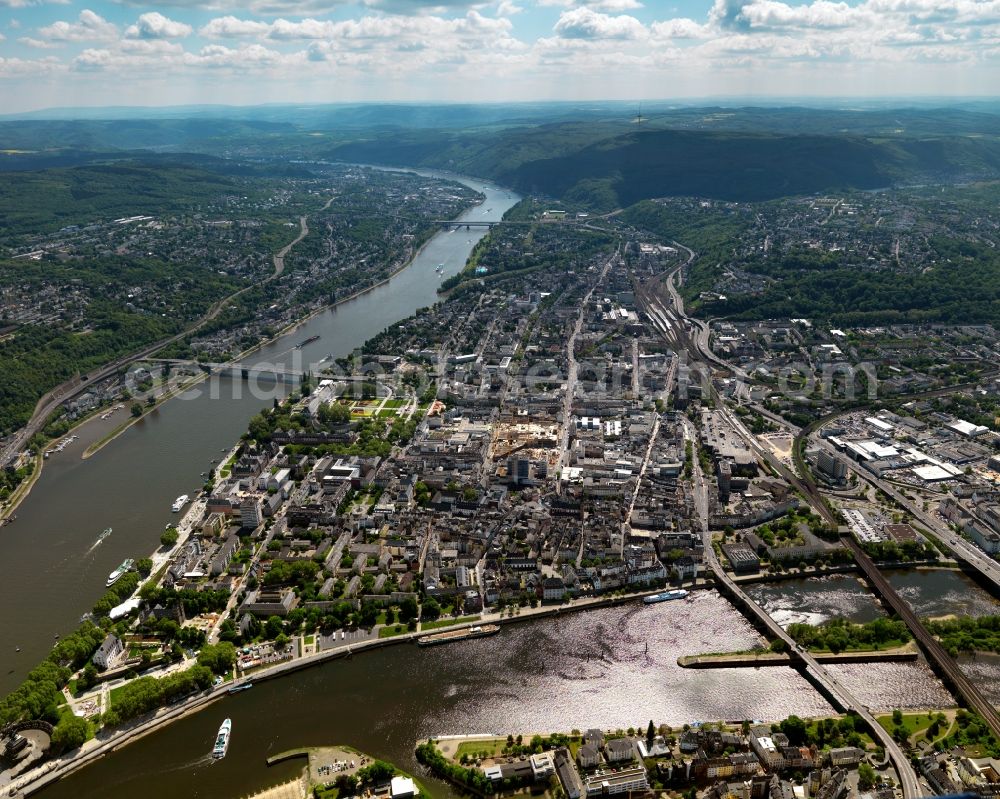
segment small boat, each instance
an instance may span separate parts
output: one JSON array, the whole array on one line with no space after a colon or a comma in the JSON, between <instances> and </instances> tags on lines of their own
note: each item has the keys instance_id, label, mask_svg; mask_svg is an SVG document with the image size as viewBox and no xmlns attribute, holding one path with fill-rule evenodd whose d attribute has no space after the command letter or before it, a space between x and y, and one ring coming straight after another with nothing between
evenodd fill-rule
<instances>
[{"instance_id":1,"label":"small boat","mask_svg":"<svg viewBox=\"0 0 1000 799\"><path fill-rule=\"evenodd\" d=\"M300 349L305 346L311 343L320 339L320 335L315 335L310 337L295 345L294 349Z\"/></svg>"},{"instance_id":2,"label":"small boat","mask_svg":"<svg viewBox=\"0 0 1000 799\"><path fill-rule=\"evenodd\" d=\"M230 694L234 694L251 689L253 687L253 683L243 683L229 687L228 692Z\"/></svg>"},{"instance_id":3,"label":"small boat","mask_svg":"<svg viewBox=\"0 0 1000 799\"><path fill-rule=\"evenodd\" d=\"M183 507L189 500L189 495L185 494L182 494L175 500L171 507L172 512L176 513L181 511Z\"/></svg>"},{"instance_id":4,"label":"small boat","mask_svg":"<svg viewBox=\"0 0 1000 799\"><path fill-rule=\"evenodd\" d=\"M651 604L685 598L689 595L689 591L682 589L676 589L644 597L642 601L646 604Z\"/></svg>"},{"instance_id":5,"label":"small boat","mask_svg":"<svg viewBox=\"0 0 1000 799\"><path fill-rule=\"evenodd\" d=\"M212 757L218 759L225 758L228 749L231 733L232 724L231 719L227 718L223 722L218 731L216 739L212 752Z\"/></svg>"},{"instance_id":6,"label":"small boat","mask_svg":"<svg viewBox=\"0 0 1000 799\"><path fill-rule=\"evenodd\" d=\"M98 545L106 539L114 530L110 527L105 528L99 536L94 546Z\"/></svg>"},{"instance_id":7,"label":"small boat","mask_svg":"<svg viewBox=\"0 0 1000 799\"><path fill-rule=\"evenodd\" d=\"M130 570L134 564L134 559L128 558L122 564L111 573L107 579L106 586L109 587L119 580L122 576Z\"/></svg>"}]
</instances>

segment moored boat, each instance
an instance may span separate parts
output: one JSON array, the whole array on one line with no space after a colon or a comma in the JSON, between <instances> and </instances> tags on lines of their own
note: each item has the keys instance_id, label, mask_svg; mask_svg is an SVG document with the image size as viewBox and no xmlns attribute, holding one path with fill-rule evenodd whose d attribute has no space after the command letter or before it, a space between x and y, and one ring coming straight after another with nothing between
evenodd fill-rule
<instances>
[{"instance_id":1,"label":"moored boat","mask_svg":"<svg viewBox=\"0 0 1000 799\"><path fill-rule=\"evenodd\" d=\"M488 636L498 633L500 629L499 625L493 624L475 626L422 636L417 639L418 646L428 646Z\"/></svg>"},{"instance_id":2,"label":"moored boat","mask_svg":"<svg viewBox=\"0 0 1000 799\"><path fill-rule=\"evenodd\" d=\"M122 576L130 570L134 564L134 559L129 558L124 561L108 577L106 584L109 587L119 580Z\"/></svg>"},{"instance_id":3,"label":"moored boat","mask_svg":"<svg viewBox=\"0 0 1000 799\"><path fill-rule=\"evenodd\" d=\"M642 601L646 604L651 604L685 598L690 594L686 589L676 589L644 597Z\"/></svg>"}]
</instances>

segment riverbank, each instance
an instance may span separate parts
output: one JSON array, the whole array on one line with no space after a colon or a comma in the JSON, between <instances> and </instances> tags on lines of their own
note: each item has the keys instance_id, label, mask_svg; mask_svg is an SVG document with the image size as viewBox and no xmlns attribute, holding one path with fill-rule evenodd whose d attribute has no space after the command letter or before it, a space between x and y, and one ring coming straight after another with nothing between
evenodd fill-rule
<instances>
[{"instance_id":1,"label":"riverbank","mask_svg":"<svg viewBox=\"0 0 1000 799\"><path fill-rule=\"evenodd\" d=\"M17 508L23 500L29 494L32 487L41 475L43 467L43 458L40 454L33 457L33 469L32 474L18 485L12 496L8 501L0 515L0 527L12 517Z\"/></svg>"},{"instance_id":2,"label":"riverbank","mask_svg":"<svg viewBox=\"0 0 1000 799\"><path fill-rule=\"evenodd\" d=\"M430 798L432 794L418 778L404 771L393 763L387 763L353 747L342 745L305 747L285 751L267 758L266 763L269 767L286 761L305 758L307 763L300 778L254 794L246 799L304 799L312 791L314 796L324 799L332 799L338 794L333 782L344 776L359 779L367 775L366 769L376 763L384 764L394 771L393 777L411 780L419 795Z\"/></svg>"},{"instance_id":3,"label":"riverbank","mask_svg":"<svg viewBox=\"0 0 1000 799\"><path fill-rule=\"evenodd\" d=\"M26 798L97 760L166 726L200 711L228 695L229 685L222 684L169 708L163 708L105 736L100 734L69 754L44 764L12 784ZM419 629L388 638L375 638L316 652L252 672L251 679L255 684L285 676L336 660L347 658L388 647L412 643L427 632ZM641 603L641 598L657 592L646 591L607 597L590 597L565 605L524 608L511 617L496 613L482 615L482 622L504 626L630 603ZM433 629L437 632L465 628L468 622Z\"/></svg>"},{"instance_id":4,"label":"riverbank","mask_svg":"<svg viewBox=\"0 0 1000 799\"><path fill-rule=\"evenodd\" d=\"M248 357L296 330L323 313L336 309L388 284L391 280L410 267L431 243L437 234L432 234L399 265L390 271L387 276L332 303L325 304L312 310L308 313L291 321L271 336L238 353L222 365L226 366L237 366ZM88 459L118 438L135 424L170 400L205 381L211 374L205 373L173 389L153 406L145 410L141 416L133 417L88 447L80 459ZM0 519L9 515L30 492L31 485L27 490L1 514ZM72 427L65 435L70 434L94 420L97 416L96 412ZM282 250L282 258L302 238L298 238ZM462 215L484 204L482 200L463 211ZM276 270L268 279L275 279L283 270ZM329 206L329 200L323 209Z\"/></svg>"},{"instance_id":5,"label":"riverbank","mask_svg":"<svg viewBox=\"0 0 1000 799\"><path fill-rule=\"evenodd\" d=\"M786 652L755 652L726 653L683 656L677 659L678 665L685 668L700 669L725 668L755 668L775 666L791 666L800 660ZM904 646L883 650L862 650L836 653L828 652L812 652L813 657L820 663L833 664L887 662L911 662L919 659L919 654L916 644L912 641Z\"/></svg>"}]
</instances>

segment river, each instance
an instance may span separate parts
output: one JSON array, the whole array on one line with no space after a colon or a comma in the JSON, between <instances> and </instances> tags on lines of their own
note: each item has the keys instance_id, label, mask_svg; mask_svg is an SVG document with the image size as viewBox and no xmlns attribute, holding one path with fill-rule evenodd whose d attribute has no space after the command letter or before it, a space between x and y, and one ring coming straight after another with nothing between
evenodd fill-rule
<instances>
[{"instance_id":1,"label":"river","mask_svg":"<svg viewBox=\"0 0 1000 799\"><path fill-rule=\"evenodd\" d=\"M818 624L838 616L857 623L867 622L885 614L868 587L856 574L844 574L821 578L799 579L749 585L746 592L767 611L779 624L802 623ZM1000 603L968 576L958 571L937 569L888 570L885 575L899 595L908 602L918 615L932 617L952 614L965 616L1000 615Z\"/></svg>"},{"instance_id":2,"label":"river","mask_svg":"<svg viewBox=\"0 0 1000 799\"><path fill-rule=\"evenodd\" d=\"M829 706L796 671L786 668L706 670L681 669L676 663L678 655L752 647L762 639L728 602L713 592L697 592L690 600L649 606L638 603L583 612L506 627L496 637L426 649L404 644L332 662L254 687L160 730L91 765L39 794L46 799L97 797L104 799L190 797L229 798L290 778L300 766L294 762L268 770L265 757L301 745L346 743L414 770L413 748L419 737L447 734L546 732L591 727L644 727L650 719L677 726L697 720L781 718L791 713L814 715L832 712ZM234 736L226 759L213 765L206 760L216 730L224 717L233 719Z\"/></svg>"},{"instance_id":3,"label":"river","mask_svg":"<svg viewBox=\"0 0 1000 799\"><path fill-rule=\"evenodd\" d=\"M84 449L123 422L123 410L106 420L96 419L78 429L78 440L46 461L41 477L16 512L17 521L0 529L0 607L6 608L0 626L0 695L9 692L47 653L57 636L73 630L81 617L105 591L106 576L127 557L140 558L153 552L166 522L171 521L170 503L182 493L194 494L204 480L200 476L244 433L249 417L272 401L274 389L254 395L247 384L218 377L164 404L86 461L79 458ZM319 314L248 358L246 364L288 363L292 352L309 366L329 355L344 356L386 327L437 301L440 280L461 270L474 244L487 233L485 228L441 232L432 238L411 264L386 283L357 298ZM417 170L422 176L451 178L485 194L486 200L460 217L469 221L499 220L521 197L479 180L427 170ZM320 338L296 351L295 344L314 335ZM102 530L110 526L114 533L95 546Z\"/></svg>"}]
</instances>

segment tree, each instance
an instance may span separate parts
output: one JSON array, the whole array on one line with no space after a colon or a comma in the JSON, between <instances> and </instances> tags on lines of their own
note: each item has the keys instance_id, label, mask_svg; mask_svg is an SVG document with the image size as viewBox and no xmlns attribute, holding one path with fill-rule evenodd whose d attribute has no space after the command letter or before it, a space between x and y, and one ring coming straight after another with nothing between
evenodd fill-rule
<instances>
[{"instance_id":1,"label":"tree","mask_svg":"<svg viewBox=\"0 0 1000 799\"><path fill-rule=\"evenodd\" d=\"M428 598L423 604L421 612L421 620L434 620L440 617L441 613L441 609L439 603L433 598Z\"/></svg>"},{"instance_id":2,"label":"tree","mask_svg":"<svg viewBox=\"0 0 1000 799\"><path fill-rule=\"evenodd\" d=\"M656 734L656 730L654 724L652 720L650 720L647 727L646 734L647 745L651 747Z\"/></svg>"},{"instance_id":3,"label":"tree","mask_svg":"<svg viewBox=\"0 0 1000 799\"><path fill-rule=\"evenodd\" d=\"M214 645L208 645L202 648L198 655L198 663L210 669L217 675L221 675L231 672L236 659L236 650L232 642L224 641Z\"/></svg>"},{"instance_id":4,"label":"tree","mask_svg":"<svg viewBox=\"0 0 1000 799\"><path fill-rule=\"evenodd\" d=\"M320 406L318 414L320 422L325 425L339 425L347 423L351 421L351 412L349 406L338 403L328 403Z\"/></svg>"},{"instance_id":5,"label":"tree","mask_svg":"<svg viewBox=\"0 0 1000 799\"><path fill-rule=\"evenodd\" d=\"M390 764L384 761L376 760L369 765L358 770L357 775L358 780L363 784L371 784L375 785L383 783L392 778L396 772L395 768Z\"/></svg>"},{"instance_id":6,"label":"tree","mask_svg":"<svg viewBox=\"0 0 1000 799\"><path fill-rule=\"evenodd\" d=\"M858 786L860 790L869 790L875 785L877 777L875 770L868 762L860 762L858 769Z\"/></svg>"},{"instance_id":7,"label":"tree","mask_svg":"<svg viewBox=\"0 0 1000 799\"><path fill-rule=\"evenodd\" d=\"M136 563L136 568L140 575L144 577L148 577L152 570L153 562L151 558L141 558Z\"/></svg>"},{"instance_id":8,"label":"tree","mask_svg":"<svg viewBox=\"0 0 1000 799\"><path fill-rule=\"evenodd\" d=\"M131 406L130 410L132 417L137 417L141 416L143 412L143 408L141 404L137 402L133 402Z\"/></svg>"},{"instance_id":9,"label":"tree","mask_svg":"<svg viewBox=\"0 0 1000 799\"><path fill-rule=\"evenodd\" d=\"M92 662L88 661L77 681L77 690L82 692L90 689L96 683L98 674L96 667Z\"/></svg>"},{"instance_id":10,"label":"tree","mask_svg":"<svg viewBox=\"0 0 1000 799\"><path fill-rule=\"evenodd\" d=\"M163 532L160 537L160 541L163 546L173 546L178 540L179 534L176 528L170 527Z\"/></svg>"},{"instance_id":11,"label":"tree","mask_svg":"<svg viewBox=\"0 0 1000 799\"><path fill-rule=\"evenodd\" d=\"M60 720L53 730L51 741L52 745L59 751L68 751L78 748L91 737L93 731L90 722L86 719L70 714L66 714Z\"/></svg>"},{"instance_id":12,"label":"tree","mask_svg":"<svg viewBox=\"0 0 1000 799\"><path fill-rule=\"evenodd\" d=\"M780 730L788 737L790 745L797 746L803 746L806 742L807 730L805 721L796 715L792 715L780 723Z\"/></svg>"}]
</instances>

